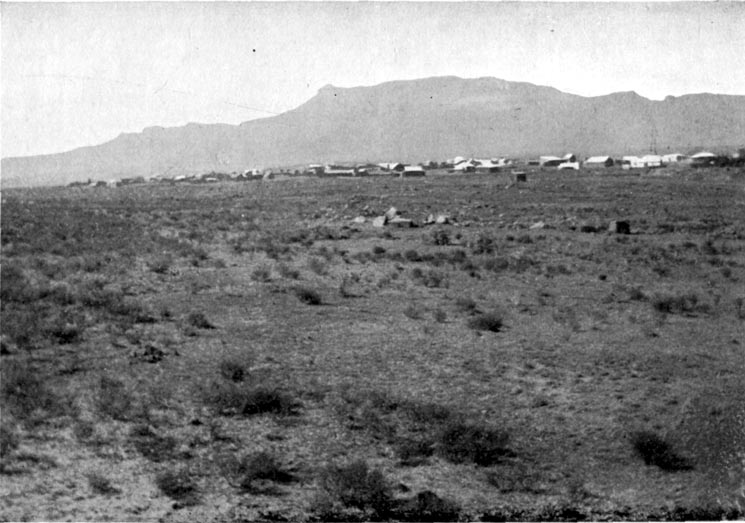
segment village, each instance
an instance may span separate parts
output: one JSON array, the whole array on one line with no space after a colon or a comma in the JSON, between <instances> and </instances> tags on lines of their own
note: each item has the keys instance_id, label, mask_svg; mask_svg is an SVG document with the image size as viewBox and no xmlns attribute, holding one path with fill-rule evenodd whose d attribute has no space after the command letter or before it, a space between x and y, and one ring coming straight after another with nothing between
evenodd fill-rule
<instances>
[{"instance_id":1,"label":"village","mask_svg":"<svg viewBox=\"0 0 745 523\"><path fill-rule=\"evenodd\" d=\"M452 174L486 174L507 173L514 176L517 181L524 181L526 171L543 171L590 170L600 173L611 168L626 170L645 170L666 168L687 168L739 166L745 164L745 148L731 154L718 154L707 151L700 151L690 155L671 153L662 155L649 153L641 156L627 155L615 158L609 155L588 156L581 160L572 152L562 156L544 155L534 158L515 159L504 157L480 158L467 158L459 156L439 162L434 160L415 164L401 162L324 164L316 163L288 167L250 168L241 172L233 171L228 173L212 171L198 174L183 174L171 177L160 175L129 177L106 181L89 180L72 182L68 186L112 187L148 183L176 184L181 183L214 183L228 181L240 182L273 179L277 177L364 177L368 176L393 177L419 177L431 174L441 175Z\"/></svg>"}]
</instances>

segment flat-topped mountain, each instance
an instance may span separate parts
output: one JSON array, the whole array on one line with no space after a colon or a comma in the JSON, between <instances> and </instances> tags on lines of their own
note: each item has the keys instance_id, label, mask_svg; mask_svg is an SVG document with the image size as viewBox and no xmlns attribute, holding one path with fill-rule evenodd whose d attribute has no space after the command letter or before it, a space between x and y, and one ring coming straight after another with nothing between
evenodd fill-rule
<instances>
[{"instance_id":1,"label":"flat-topped mountain","mask_svg":"<svg viewBox=\"0 0 745 523\"><path fill-rule=\"evenodd\" d=\"M176 128L148 127L140 133L125 133L106 143L57 154L2 159L2 185L57 185L85 179L105 180L136 176L193 174L212 171L233 172L251 168L330 162L394 161L417 162L460 156L525 156L574 152L580 155L637 153L647 151L653 140L660 152L686 152L694 148L742 147L745 134L745 96L694 94L653 101L627 91L594 98L568 94L554 88L493 78L463 79L455 77L440 77L406 81L393 81L369 87L340 88L327 85L303 105L277 116L235 124L190 124Z\"/></svg>"}]
</instances>

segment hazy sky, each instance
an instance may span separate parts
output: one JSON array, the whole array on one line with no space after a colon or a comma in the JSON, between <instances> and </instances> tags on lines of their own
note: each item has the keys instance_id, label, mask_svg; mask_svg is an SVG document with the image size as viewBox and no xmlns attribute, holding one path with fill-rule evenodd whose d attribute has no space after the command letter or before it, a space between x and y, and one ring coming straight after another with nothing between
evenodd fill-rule
<instances>
[{"instance_id":1,"label":"hazy sky","mask_svg":"<svg viewBox=\"0 0 745 523\"><path fill-rule=\"evenodd\" d=\"M286 111L303 103L325 84L347 87L431 76L454 75L468 78L487 76L553 86L565 91L590 96L632 90L650 98L701 92L745 95L745 3L571 3L180 3L99 3L93 4L3 3L1 63L2 157L58 152L110 140L122 132L135 132L152 125L175 126L190 122L237 123Z\"/></svg>"}]
</instances>

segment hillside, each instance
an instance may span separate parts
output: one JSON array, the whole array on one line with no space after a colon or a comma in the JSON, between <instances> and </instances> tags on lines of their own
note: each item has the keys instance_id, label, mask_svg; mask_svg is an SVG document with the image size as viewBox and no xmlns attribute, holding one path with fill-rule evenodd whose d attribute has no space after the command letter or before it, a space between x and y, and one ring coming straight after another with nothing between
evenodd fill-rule
<instances>
[{"instance_id":1,"label":"hillside","mask_svg":"<svg viewBox=\"0 0 745 523\"><path fill-rule=\"evenodd\" d=\"M104 180L128 176L173 175L212 171L238 171L254 167L278 166L317 162L370 161L422 161L456 156L556 154L571 150L581 155L646 152L654 135L660 151L686 151L691 148L736 146L745 134L745 96L696 94L651 101L630 91L597 97L581 97L546 87L491 78L469 79L442 77L416 80L390 82L370 87L342 88L327 85L305 104L278 116L246 122L237 126L221 124L194 124L173 128L151 127L140 133L123 134L108 142L59 154L2 159L2 185L55 185L88 178Z\"/></svg>"}]
</instances>

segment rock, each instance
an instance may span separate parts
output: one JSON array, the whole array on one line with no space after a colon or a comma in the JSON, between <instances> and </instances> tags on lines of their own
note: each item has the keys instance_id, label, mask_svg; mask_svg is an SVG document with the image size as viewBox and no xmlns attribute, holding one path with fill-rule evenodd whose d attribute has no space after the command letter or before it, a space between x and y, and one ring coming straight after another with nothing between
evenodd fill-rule
<instances>
[{"instance_id":1,"label":"rock","mask_svg":"<svg viewBox=\"0 0 745 523\"><path fill-rule=\"evenodd\" d=\"M441 214L436 217L435 222L437 224L446 224L450 223L450 219L448 215Z\"/></svg>"},{"instance_id":2,"label":"rock","mask_svg":"<svg viewBox=\"0 0 745 523\"><path fill-rule=\"evenodd\" d=\"M356 216L352 221L357 224L361 224L365 223L366 220L365 217L361 216Z\"/></svg>"},{"instance_id":3,"label":"rock","mask_svg":"<svg viewBox=\"0 0 745 523\"><path fill-rule=\"evenodd\" d=\"M389 221L396 217L399 213L397 209L395 207L391 207L384 215Z\"/></svg>"},{"instance_id":4,"label":"rock","mask_svg":"<svg viewBox=\"0 0 745 523\"><path fill-rule=\"evenodd\" d=\"M610 222L608 229L609 233L622 234L630 234L630 223L627 221L615 220Z\"/></svg>"},{"instance_id":5,"label":"rock","mask_svg":"<svg viewBox=\"0 0 745 523\"><path fill-rule=\"evenodd\" d=\"M435 217L433 214L429 214L424 223L426 225L434 224L435 222Z\"/></svg>"},{"instance_id":6,"label":"rock","mask_svg":"<svg viewBox=\"0 0 745 523\"><path fill-rule=\"evenodd\" d=\"M538 230L546 228L546 226L545 222L541 221L539 221L537 222L532 224L529 228L531 230Z\"/></svg>"},{"instance_id":7,"label":"rock","mask_svg":"<svg viewBox=\"0 0 745 523\"><path fill-rule=\"evenodd\" d=\"M373 227L384 227L386 224L388 220L387 220L386 216L378 216L372 220L372 223Z\"/></svg>"},{"instance_id":8,"label":"rock","mask_svg":"<svg viewBox=\"0 0 745 523\"><path fill-rule=\"evenodd\" d=\"M414 226L412 219L407 219L396 217L388 221L388 225L403 228L409 228Z\"/></svg>"}]
</instances>

